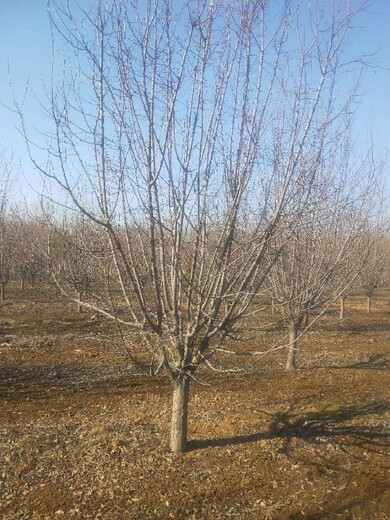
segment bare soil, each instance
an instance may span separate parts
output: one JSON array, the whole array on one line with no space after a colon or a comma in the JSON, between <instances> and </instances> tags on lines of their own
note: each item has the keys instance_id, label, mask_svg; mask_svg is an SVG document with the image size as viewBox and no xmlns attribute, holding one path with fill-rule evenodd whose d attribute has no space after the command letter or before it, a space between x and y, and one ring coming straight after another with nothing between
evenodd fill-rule
<instances>
[{"instance_id":1,"label":"bare soil","mask_svg":"<svg viewBox=\"0 0 390 520\"><path fill-rule=\"evenodd\" d=\"M0 518L5 519L228 519L390 519L390 400L390 293L385 291L374 298L372 313L366 314L364 298L357 296L346 303L345 320L339 321L336 307L301 340L298 371L288 374L283 370L285 351L281 350L258 360L252 356L234 356L222 361L219 367L239 365L240 372L220 373L202 370L191 389L189 434L191 451L180 457L172 455L168 449L171 391L170 383L163 377L152 378L127 364L115 327L103 319L86 312L78 314L74 304L59 300L50 289L29 288L22 292L14 287L9 292L9 304L0 310ZM281 332L271 329L248 336L247 343L229 346L246 350L266 350Z\"/></svg>"}]
</instances>

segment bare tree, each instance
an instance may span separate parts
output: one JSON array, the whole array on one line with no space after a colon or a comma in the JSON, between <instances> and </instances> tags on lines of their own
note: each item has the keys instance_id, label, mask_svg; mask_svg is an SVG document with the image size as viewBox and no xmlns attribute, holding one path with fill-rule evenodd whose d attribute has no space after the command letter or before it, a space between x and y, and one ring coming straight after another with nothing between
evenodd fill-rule
<instances>
[{"instance_id":1,"label":"bare tree","mask_svg":"<svg viewBox=\"0 0 390 520\"><path fill-rule=\"evenodd\" d=\"M353 189L351 193L356 204L360 197L361 202L357 205L358 211L353 217L354 222L360 222L360 236L352 255L347 256L337 271L334 281L334 285L339 292L340 304L340 320L344 319L345 302L350 293L359 286L359 282L366 279L364 273L369 271L376 261L372 251L381 251L380 256L384 265L386 242L385 238L388 227L388 219L384 204L384 175L386 161L374 154L374 146L371 142L366 155L361 162L361 166L357 169L356 174L351 175ZM351 164L348 169L353 172Z\"/></svg>"},{"instance_id":2,"label":"bare tree","mask_svg":"<svg viewBox=\"0 0 390 520\"><path fill-rule=\"evenodd\" d=\"M344 260L337 270L336 276L334 282L335 287L337 287L339 292L340 308L339 318L343 321L345 314L345 303L350 294L359 287L359 282L361 281L363 273L366 268L372 241L372 237L370 235L370 231L367 225L362 230L363 232L359 241L358 247L356 247L353 253L346 258Z\"/></svg>"},{"instance_id":3,"label":"bare tree","mask_svg":"<svg viewBox=\"0 0 390 520\"><path fill-rule=\"evenodd\" d=\"M344 281L344 285L339 294L340 309L339 314L339 319L343 320L345 316L345 304L347 299L356 287L363 267L365 256L365 252L360 250L356 253L360 256L361 261L352 256L347 258L342 264L338 270L336 277L336 283L339 282Z\"/></svg>"},{"instance_id":4,"label":"bare tree","mask_svg":"<svg viewBox=\"0 0 390 520\"><path fill-rule=\"evenodd\" d=\"M70 221L64 220L61 226L55 226L56 234L54 244L53 240L49 240L48 259L51 274L55 281L62 291L69 295L69 290L77 301L78 307L78 312L82 312L82 303L91 289L93 283L97 281L102 257L102 246L98 236L94 231L95 226L89 221L82 217Z\"/></svg>"},{"instance_id":5,"label":"bare tree","mask_svg":"<svg viewBox=\"0 0 390 520\"><path fill-rule=\"evenodd\" d=\"M338 77L343 68L343 48L352 20L365 4L306 2L290 0L278 7L257 0L233 1L216 0L127 2L120 0L104 2L97 0L91 9L72 1L60 5L49 1L54 45L58 36L67 44L66 67L55 67L47 114L54 128L46 143L49 158L45 165L35 157L32 138L25 125L22 107L17 105L30 155L37 169L66 195L57 200L104 229L121 294L115 296L127 309L127 315L116 316L110 304L83 303L142 335L151 360L157 360L156 370L162 366L173 381L173 408L171 430L171 447L174 452L186 451L189 384L198 366L217 353L217 348L247 313L281 250L270 248L271 240L288 218L292 207L314 182L315 172L309 176L300 167L307 149L326 149L329 134L333 134L346 105L343 96L335 94Z\"/></svg>"},{"instance_id":6,"label":"bare tree","mask_svg":"<svg viewBox=\"0 0 390 520\"><path fill-rule=\"evenodd\" d=\"M387 252L384 247L385 246L383 237L376 236L371 238L368 245L368 252L365 264L362 270L361 277L362 287L367 300L367 312L370 313L372 306L372 298L375 292L378 288L381 285L385 268L387 257Z\"/></svg>"},{"instance_id":7,"label":"bare tree","mask_svg":"<svg viewBox=\"0 0 390 520\"><path fill-rule=\"evenodd\" d=\"M8 214L12 172L12 161L7 158L4 151L0 149L0 300L4 301L6 297L6 287L10 279L11 263L10 237L8 232L9 216Z\"/></svg>"},{"instance_id":8,"label":"bare tree","mask_svg":"<svg viewBox=\"0 0 390 520\"><path fill-rule=\"evenodd\" d=\"M12 213L9 224L12 255L12 266L13 276L19 278L20 288L23 291L27 282L33 288L37 279L41 280L47 277L48 272L46 260L47 236L47 223L38 215L23 211L19 208L15 208Z\"/></svg>"},{"instance_id":9,"label":"bare tree","mask_svg":"<svg viewBox=\"0 0 390 520\"><path fill-rule=\"evenodd\" d=\"M306 198L300 196L296 205L298 215L274 239L276 248L281 248L281 252L270 274L272 299L280 309L289 331L289 339L286 369L291 370L295 368L298 349L298 338L310 327L309 316L312 311L330 304L337 298L344 298L361 271L366 255L367 219L370 215L365 211L368 200L375 198L378 172L369 170L370 163L367 159L354 170L351 155L349 135L346 130L343 139L339 133L329 150L329 157L324 156L322 148L316 153L314 162L305 157L300 167L308 172L316 170L315 179Z\"/></svg>"}]
</instances>

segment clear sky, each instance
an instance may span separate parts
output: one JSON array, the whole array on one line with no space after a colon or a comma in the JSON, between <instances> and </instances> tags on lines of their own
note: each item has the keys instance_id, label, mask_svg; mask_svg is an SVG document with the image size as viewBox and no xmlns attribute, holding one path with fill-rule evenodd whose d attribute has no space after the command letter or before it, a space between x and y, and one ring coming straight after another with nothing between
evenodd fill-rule
<instances>
[{"instance_id":1,"label":"clear sky","mask_svg":"<svg viewBox=\"0 0 390 520\"><path fill-rule=\"evenodd\" d=\"M50 83L51 53L51 39L46 0L0 0L0 102L12 107L13 103L9 80L19 101L23 100L23 94L27 83L43 102L45 97L44 86L48 87ZM357 147L361 147L367 136L372 133L378 152L385 149L390 149L390 0L373 0L372 4L356 22L356 28L351 38L351 49L354 54L377 54L370 59L377 64L378 68L367 68L363 80L362 90L364 94L356 119L355 130L357 138ZM14 150L15 158L20 162L22 171L27 181L38 188L39 184L37 177L27 157L26 148L18 131L19 124L17 116L4 106L0 104L0 147L7 151ZM24 107L25 118L39 129L44 121L38 102L30 95L26 100ZM22 191L27 195L29 190L27 183L22 178L19 189L15 183L15 193ZM390 178L390 168L387 174Z\"/></svg>"}]
</instances>

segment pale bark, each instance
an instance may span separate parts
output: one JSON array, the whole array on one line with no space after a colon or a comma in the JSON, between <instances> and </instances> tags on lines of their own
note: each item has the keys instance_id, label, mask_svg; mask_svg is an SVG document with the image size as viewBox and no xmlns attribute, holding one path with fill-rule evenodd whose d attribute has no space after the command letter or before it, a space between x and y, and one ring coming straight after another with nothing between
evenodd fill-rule
<instances>
[{"instance_id":1,"label":"pale bark","mask_svg":"<svg viewBox=\"0 0 390 520\"><path fill-rule=\"evenodd\" d=\"M296 367L297 344L298 329L297 325L293 324L290 327L288 352L286 366L286 370L294 370Z\"/></svg>"},{"instance_id":2,"label":"pale bark","mask_svg":"<svg viewBox=\"0 0 390 520\"><path fill-rule=\"evenodd\" d=\"M175 382L174 380L171 427L171 440L170 445L172 452L179 454L185 452L187 448L187 435L188 413L188 402L190 381L188 377L179 377Z\"/></svg>"},{"instance_id":3,"label":"pale bark","mask_svg":"<svg viewBox=\"0 0 390 520\"><path fill-rule=\"evenodd\" d=\"M341 297L340 300L340 320L343 320L344 318L345 307L345 303L346 297Z\"/></svg>"},{"instance_id":4,"label":"pale bark","mask_svg":"<svg viewBox=\"0 0 390 520\"><path fill-rule=\"evenodd\" d=\"M302 324L304 328L308 327L309 323L310 314L310 310L308 310L305 314L303 319L303 323Z\"/></svg>"},{"instance_id":5,"label":"pale bark","mask_svg":"<svg viewBox=\"0 0 390 520\"><path fill-rule=\"evenodd\" d=\"M372 298L371 296L367 296L367 312L369 313L371 312L372 302Z\"/></svg>"}]
</instances>

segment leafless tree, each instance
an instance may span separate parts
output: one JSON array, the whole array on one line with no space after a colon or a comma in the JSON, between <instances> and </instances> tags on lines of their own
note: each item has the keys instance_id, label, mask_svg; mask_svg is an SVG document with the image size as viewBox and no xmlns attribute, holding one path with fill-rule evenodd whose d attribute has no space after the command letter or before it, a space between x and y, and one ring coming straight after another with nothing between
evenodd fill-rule
<instances>
[{"instance_id":1,"label":"leafless tree","mask_svg":"<svg viewBox=\"0 0 390 520\"><path fill-rule=\"evenodd\" d=\"M8 223L9 217L8 213L12 173L12 160L8 159L4 150L0 150L0 300L4 301L6 297L6 287L10 279L11 261L10 238L8 231Z\"/></svg>"},{"instance_id":2,"label":"leafless tree","mask_svg":"<svg viewBox=\"0 0 390 520\"><path fill-rule=\"evenodd\" d=\"M61 226L55 226L55 240L49 240L48 259L50 267L50 271L56 283L61 289L65 293L69 296L69 291L76 300L78 305L78 311L81 312L83 301L92 287L93 283L97 281L99 272L101 266L102 250L102 246L98 236L94 231L95 226L81 217L70 221L64 220Z\"/></svg>"},{"instance_id":3,"label":"leafless tree","mask_svg":"<svg viewBox=\"0 0 390 520\"><path fill-rule=\"evenodd\" d=\"M15 208L12 213L9 224L12 255L12 266L13 276L19 278L20 288L23 291L27 282L32 288L35 284L38 277L41 280L47 277L46 251L47 245L47 223L38 216L22 210L19 208Z\"/></svg>"},{"instance_id":4,"label":"leafless tree","mask_svg":"<svg viewBox=\"0 0 390 520\"><path fill-rule=\"evenodd\" d=\"M390 257L390 238L389 229L387 228L383 234L383 248L386 253L386 259L383 274L383 286L389 289L390 285L390 263L388 260Z\"/></svg>"},{"instance_id":5,"label":"leafless tree","mask_svg":"<svg viewBox=\"0 0 390 520\"><path fill-rule=\"evenodd\" d=\"M306 198L300 197L297 206L297 215L281 233L275 235L275 247L278 248L285 243L270 275L272 299L280 309L284 320L289 330L289 339L286 369L291 370L295 368L298 349L298 334L301 335L310 327L309 316L312 311L332 302L337 298L344 298L361 271L366 255L367 212L362 219L368 200L375 198L378 172L369 171L371 163L365 159L354 171L352 161L349 135L347 130L341 140L339 134L329 150L329 157L318 153L314 155L315 161L309 161L306 156L299 167L307 171L316 170L315 179Z\"/></svg>"},{"instance_id":6,"label":"leafless tree","mask_svg":"<svg viewBox=\"0 0 390 520\"><path fill-rule=\"evenodd\" d=\"M347 257L345 260L337 271L336 279L336 283L339 282L344 281L343 287L340 292L339 295L340 308L339 315L340 320L343 320L345 316L345 303L350 294L356 289L358 282L365 260L365 251L359 250L357 251L358 259L355 255Z\"/></svg>"},{"instance_id":7,"label":"leafless tree","mask_svg":"<svg viewBox=\"0 0 390 520\"><path fill-rule=\"evenodd\" d=\"M385 191L384 186L384 176L386 161L374 153L374 146L372 141L365 158L361 162L361 168L352 176L353 182L353 195L355 202L360 198L361 203L357 205L359 211L353 218L354 222L360 222L360 237L352 254L347 256L337 271L333 284L338 288L340 300L340 319L344 319L345 301L354 289L358 288L360 282L365 283L365 273L371 269L375 256L372 252L380 250L383 260L378 264L384 263L386 244L386 235L388 227L388 217L385 208L386 201L383 195ZM354 169L349 166L350 171Z\"/></svg>"},{"instance_id":8,"label":"leafless tree","mask_svg":"<svg viewBox=\"0 0 390 520\"><path fill-rule=\"evenodd\" d=\"M345 303L348 297L354 290L358 289L365 271L369 264L370 251L376 241L372 235L368 226L363 226L363 233L359 241L359 243L352 254L346 258L338 269L335 279L335 286L340 287L339 293L340 305L340 320L343 320L345 315Z\"/></svg>"},{"instance_id":9,"label":"leafless tree","mask_svg":"<svg viewBox=\"0 0 390 520\"><path fill-rule=\"evenodd\" d=\"M361 277L362 287L367 300L367 312L370 313L372 306L372 298L375 292L381 284L382 282L386 264L388 258L383 237L376 236L369 239L368 252L365 264L362 270Z\"/></svg>"},{"instance_id":10,"label":"leafless tree","mask_svg":"<svg viewBox=\"0 0 390 520\"><path fill-rule=\"evenodd\" d=\"M188 391L197 367L216 354L218 346L251 310L252 304L281 250L269 247L281 224L296 212L294 207L314 183L315 170L308 172L299 168L308 150L326 150L329 136L334 134L346 100L335 89L345 61L343 51L352 21L365 3L337 1L330 3L289 0L278 6L257 0L194 0L182 2L155 0L142 2L118 0L96 1L90 9L77 2L49 2L54 46L60 36L66 45L65 63L53 68L53 85L46 112L54 130L47 138L48 161L38 160L23 115L23 107L16 102L31 157L37 169L65 195L56 199L104 230L115 269L116 283L121 289L120 303L127 306L127 315L116 316L110 305L83 303L142 335L150 357L171 376L173 384L173 407L170 446L175 453L186 450Z\"/></svg>"}]
</instances>

